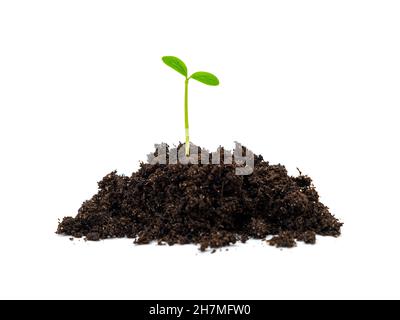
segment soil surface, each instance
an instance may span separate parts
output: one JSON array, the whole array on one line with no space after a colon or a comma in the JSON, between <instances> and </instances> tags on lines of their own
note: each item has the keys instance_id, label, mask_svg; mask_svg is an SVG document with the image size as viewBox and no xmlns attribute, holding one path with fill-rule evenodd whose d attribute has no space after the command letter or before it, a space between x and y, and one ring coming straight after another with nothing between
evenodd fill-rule
<instances>
[{"instance_id":1,"label":"soil surface","mask_svg":"<svg viewBox=\"0 0 400 320\"><path fill-rule=\"evenodd\" d=\"M91 199L84 202L75 217L64 217L58 226L57 233L93 241L97 241L101 239L126 237L135 239L134 243L143 244L155 241L159 244L199 244L201 251L230 245L238 241L246 242L249 238L264 239L269 236L273 236L267 243L279 247L295 247L298 240L313 245L316 241L316 235L339 237L342 223L337 220L321 202L310 177L300 174L296 177L289 176L283 165L271 165L255 154L253 174L249 175L235 175L236 164L223 164L223 149L219 149L221 156L221 164L155 164L141 163L140 169L129 177L112 172L105 176L98 184L99 190Z\"/></svg>"}]
</instances>

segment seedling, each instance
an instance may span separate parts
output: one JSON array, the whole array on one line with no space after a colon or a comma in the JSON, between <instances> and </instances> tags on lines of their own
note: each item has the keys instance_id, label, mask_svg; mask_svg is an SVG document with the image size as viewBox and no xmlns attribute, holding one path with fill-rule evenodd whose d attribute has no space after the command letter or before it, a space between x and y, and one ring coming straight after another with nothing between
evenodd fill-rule
<instances>
[{"instance_id":1,"label":"seedling","mask_svg":"<svg viewBox=\"0 0 400 320\"><path fill-rule=\"evenodd\" d=\"M163 56L162 59L164 63L173 69L181 74L185 77L185 89L184 100L185 138L185 153L188 157L190 152L189 129L188 106L188 84L190 79L194 79L205 84L213 86L218 86L219 82L218 78L214 75L208 72L201 71L193 73L192 75L188 77L187 67L183 61L176 57L172 56Z\"/></svg>"}]
</instances>

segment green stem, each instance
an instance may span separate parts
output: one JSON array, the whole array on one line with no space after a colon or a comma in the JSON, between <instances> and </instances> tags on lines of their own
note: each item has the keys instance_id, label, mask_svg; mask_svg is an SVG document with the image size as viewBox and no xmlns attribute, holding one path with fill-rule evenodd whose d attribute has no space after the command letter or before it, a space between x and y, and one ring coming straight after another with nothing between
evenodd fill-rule
<instances>
[{"instance_id":1,"label":"green stem","mask_svg":"<svg viewBox=\"0 0 400 320\"><path fill-rule=\"evenodd\" d=\"M185 99L184 103L185 119L185 152L186 156L189 156L190 151L189 132L189 127L188 108L188 85L189 79L186 79L185 82Z\"/></svg>"}]
</instances>

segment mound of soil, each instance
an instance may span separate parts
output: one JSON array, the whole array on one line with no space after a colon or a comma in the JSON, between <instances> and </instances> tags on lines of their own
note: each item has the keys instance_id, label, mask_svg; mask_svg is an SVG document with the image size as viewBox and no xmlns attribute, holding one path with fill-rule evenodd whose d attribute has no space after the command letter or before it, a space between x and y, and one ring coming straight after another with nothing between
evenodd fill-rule
<instances>
[{"instance_id":1,"label":"mound of soil","mask_svg":"<svg viewBox=\"0 0 400 320\"><path fill-rule=\"evenodd\" d=\"M65 217L58 226L56 233L96 241L102 239L123 237L134 238L136 244L144 244L155 241L161 244L199 244L201 250L231 245L239 240L243 242L250 238L264 239L268 236L274 236L268 243L278 247L294 247L297 241L314 244L318 235L339 237L342 225L320 201L310 177L300 174L296 177L289 176L283 165L271 165L260 156L255 156L253 173L249 175L235 175L236 164L223 164L223 149L219 149L221 156L221 164L155 164L141 163L139 170L130 177L111 172L98 183L99 191L89 200L83 203L76 217Z\"/></svg>"}]
</instances>

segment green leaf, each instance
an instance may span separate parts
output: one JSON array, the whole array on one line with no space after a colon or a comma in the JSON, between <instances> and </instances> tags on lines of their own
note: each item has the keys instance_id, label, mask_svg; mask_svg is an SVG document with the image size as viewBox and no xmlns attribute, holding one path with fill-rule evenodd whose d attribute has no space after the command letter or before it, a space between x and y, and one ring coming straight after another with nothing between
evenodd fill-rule
<instances>
[{"instance_id":1,"label":"green leaf","mask_svg":"<svg viewBox=\"0 0 400 320\"><path fill-rule=\"evenodd\" d=\"M178 58L173 56L163 56L162 59L164 63L184 76L187 77L187 68L184 62Z\"/></svg>"},{"instance_id":2,"label":"green leaf","mask_svg":"<svg viewBox=\"0 0 400 320\"><path fill-rule=\"evenodd\" d=\"M213 86L217 86L219 83L219 82L218 78L214 75L210 73L201 71L200 72L196 72L191 75L190 78L192 78L205 84Z\"/></svg>"}]
</instances>

